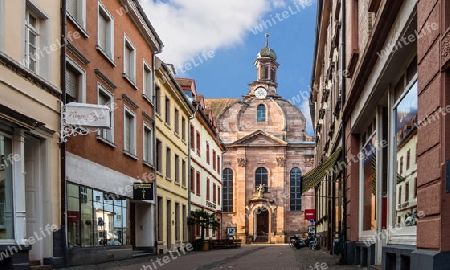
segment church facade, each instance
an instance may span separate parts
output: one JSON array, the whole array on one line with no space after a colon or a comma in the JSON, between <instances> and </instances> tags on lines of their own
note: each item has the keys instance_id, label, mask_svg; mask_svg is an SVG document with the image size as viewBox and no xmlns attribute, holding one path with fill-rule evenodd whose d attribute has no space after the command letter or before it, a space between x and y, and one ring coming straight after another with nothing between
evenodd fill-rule
<instances>
[{"instance_id":1,"label":"church facade","mask_svg":"<svg viewBox=\"0 0 450 270\"><path fill-rule=\"evenodd\" d=\"M294 105L281 97L278 93L277 72L278 65L276 53L269 48L267 40L266 46L262 48L256 59L257 79L249 85L249 91L239 99L205 99L206 106L211 108L216 116L220 136L226 148L223 158L222 174L223 188L223 201L221 227L221 234L251 242L283 243L288 241L290 236L306 232L311 224L309 216L305 216L305 210L314 211L314 191L302 193L302 175L312 169L314 158L314 143L311 137L306 135L306 121L301 111Z\"/></svg>"}]
</instances>

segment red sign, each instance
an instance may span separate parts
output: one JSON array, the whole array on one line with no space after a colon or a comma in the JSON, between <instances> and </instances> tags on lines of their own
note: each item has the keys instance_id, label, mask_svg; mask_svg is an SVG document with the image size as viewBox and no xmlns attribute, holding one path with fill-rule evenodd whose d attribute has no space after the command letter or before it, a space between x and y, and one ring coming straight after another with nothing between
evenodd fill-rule
<instances>
[{"instance_id":1,"label":"red sign","mask_svg":"<svg viewBox=\"0 0 450 270\"><path fill-rule=\"evenodd\" d=\"M74 223L78 222L80 217L80 213L77 211L67 211L67 218L68 222L70 222Z\"/></svg>"},{"instance_id":2,"label":"red sign","mask_svg":"<svg viewBox=\"0 0 450 270\"><path fill-rule=\"evenodd\" d=\"M315 209L305 209L305 220L309 220L314 219L314 221L316 217L315 213Z\"/></svg>"}]
</instances>

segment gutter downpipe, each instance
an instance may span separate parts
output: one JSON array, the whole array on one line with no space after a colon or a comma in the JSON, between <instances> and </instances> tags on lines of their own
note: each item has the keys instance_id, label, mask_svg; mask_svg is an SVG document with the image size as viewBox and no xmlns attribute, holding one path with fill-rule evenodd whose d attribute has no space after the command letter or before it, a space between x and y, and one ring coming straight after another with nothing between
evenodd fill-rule
<instances>
[{"instance_id":1,"label":"gutter downpipe","mask_svg":"<svg viewBox=\"0 0 450 270\"><path fill-rule=\"evenodd\" d=\"M61 207L60 212L61 216L60 224L61 222L61 254L57 254L63 256L63 261L64 267L68 267L68 250L66 221L67 217L66 213L67 210L66 203L67 205L66 196L66 144L61 135L60 142L61 140L60 149L60 166L61 168L60 177ZM65 78L66 68L65 61L66 63L66 47L61 45L60 58L60 72L61 94L61 101L62 105L60 110L63 110L66 103L66 88L65 86L66 82ZM61 19L61 44L66 44L66 0L61 0L61 9L60 13ZM63 112L61 111L61 115L60 122L64 121L63 116ZM62 136L62 129L60 133ZM55 247L53 252L55 253Z\"/></svg>"},{"instance_id":2,"label":"gutter downpipe","mask_svg":"<svg viewBox=\"0 0 450 270\"><path fill-rule=\"evenodd\" d=\"M153 53L152 62L153 71L152 74L153 83L152 88L153 86L152 92L153 102L154 102L152 119L153 121L153 149L152 153L153 157L153 164L156 164L156 120L156 103L158 99L155 97L156 79L156 54L160 53L162 52L162 48ZM157 255L158 253L158 221L157 208L158 210L157 183L156 168L154 165L153 169L154 203L153 215L154 217L154 245L155 249L154 254Z\"/></svg>"},{"instance_id":3,"label":"gutter downpipe","mask_svg":"<svg viewBox=\"0 0 450 270\"><path fill-rule=\"evenodd\" d=\"M345 13L346 5L346 0L341 0L341 40L340 38L341 46L341 104L341 111L343 111L346 100L346 76L343 74L347 74L347 72L344 72L346 65L346 34L345 36L346 28L346 11ZM345 263L347 262L346 241L347 241L347 186L347 166L344 166L343 171L343 183L342 187L343 191L343 239L344 245L343 256L342 258ZM346 162L346 124L346 120L342 116L342 128L341 132L342 146L342 160Z\"/></svg>"}]
</instances>

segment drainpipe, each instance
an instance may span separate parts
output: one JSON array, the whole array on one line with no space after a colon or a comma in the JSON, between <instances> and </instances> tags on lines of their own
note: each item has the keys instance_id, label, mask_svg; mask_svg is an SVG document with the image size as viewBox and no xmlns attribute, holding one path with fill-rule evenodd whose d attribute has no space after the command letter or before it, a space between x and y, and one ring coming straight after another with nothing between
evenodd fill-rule
<instances>
[{"instance_id":1,"label":"drainpipe","mask_svg":"<svg viewBox=\"0 0 450 270\"><path fill-rule=\"evenodd\" d=\"M67 238L66 219L67 219L66 194L66 145L63 139L60 138L61 142L60 147L60 168L61 166L60 177L61 207L60 211L61 219L60 221L61 225L61 233L60 231L61 239L61 251L63 258L65 268L68 266L68 255ZM66 47L61 45L60 58L60 72L61 102L62 104L61 109L63 109L66 103L66 88L65 86L66 82L65 78L66 68ZM61 0L61 9L60 14L61 18L61 28L60 32L61 38L61 44L66 44L66 0ZM62 116L60 121L63 121Z\"/></svg>"},{"instance_id":2,"label":"drainpipe","mask_svg":"<svg viewBox=\"0 0 450 270\"><path fill-rule=\"evenodd\" d=\"M344 72L346 65L346 34L345 36L346 28L346 11L345 13L346 5L346 0L341 0L341 37L340 39L341 61L341 110L343 111L346 100L346 76L343 74L347 74L347 72ZM343 174L343 183L342 187L343 195L343 227L343 234L344 250L342 259L347 263L347 254L345 244L347 240L347 196L346 192L347 184L347 168L348 167L344 166L342 174ZM346 120L342 117L342 128L341 132L342 146L342 160L346 161L346 131Z\"/></svg>"},{"instance_id":3,"label":"drainpipe","mask_svg":"<svg viewBox=\"0 0 450 270\"><path fill-rule=\"evenodd\" d=\"M152 59L152 65L153 69L152 76L153 83L152 88L152 95L154 104L152 117L153 123L153 149L152 153L153 159L153 164L156 164L156 120L155 113L156 115L155 109L156 103L158 99L155 98L156 78L155 74L156 72L156 54L161 52L161 50L154 52ZM153 170L153 176L154 198L154 209L153 213L154 217L154 242L155 252L154 250L155 255L158 254L158 218L157 211L158 207L157 186L156 168L154 165Z\"/></svg>"}]
</instances>

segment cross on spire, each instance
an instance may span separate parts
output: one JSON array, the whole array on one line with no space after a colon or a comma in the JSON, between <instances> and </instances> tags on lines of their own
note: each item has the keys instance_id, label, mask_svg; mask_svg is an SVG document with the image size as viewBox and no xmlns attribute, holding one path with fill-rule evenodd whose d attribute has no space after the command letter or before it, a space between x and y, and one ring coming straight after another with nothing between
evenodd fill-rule
<instances>
[{"instance_id":1,"label":"cross on spire","mask_svg":"<svg viewBox=\"0 0 450 270\"><path fill-rule=\"evenodd\" d=\"M267 33L265 34L266 40L266 47L268 47L269 41L269 36L271 36Z\"/></svg>"}]
</instances>

